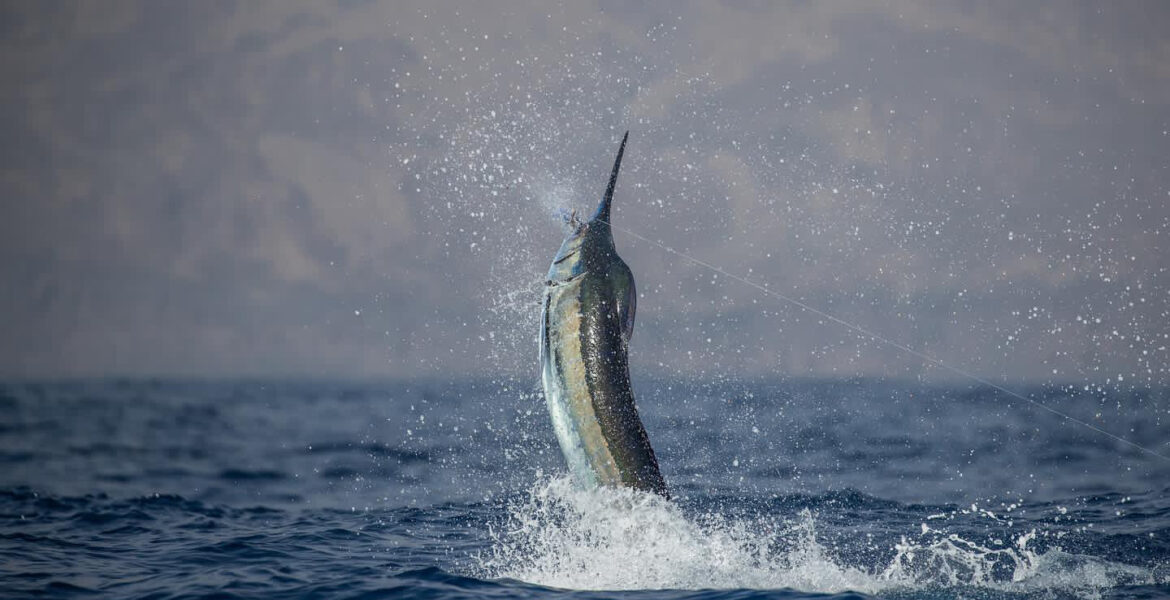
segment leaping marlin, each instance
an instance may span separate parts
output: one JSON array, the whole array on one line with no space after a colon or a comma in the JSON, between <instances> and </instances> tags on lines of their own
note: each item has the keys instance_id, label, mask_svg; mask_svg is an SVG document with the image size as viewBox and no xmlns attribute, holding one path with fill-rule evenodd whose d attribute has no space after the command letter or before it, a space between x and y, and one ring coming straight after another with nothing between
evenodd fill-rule
<instances>
[{"instance_id":1,"label":"leaping marlin","mask_svg":"<svg viewBox=\"0 0 1170 600\"><path fill-rule=\"evenodd\" d=\"M574 478L587 485L625 486L669 496L645 429L638 416L631 388L627 352L635 317L636 294L633 273L616 252L611 227L611 203L627 139L628 131L621 142L605 194L593 218L585 223L571 217L572 231L562 244L548 272L543 302L540 353L544 393L558 440Z\"/></svg>"}]
</instances>

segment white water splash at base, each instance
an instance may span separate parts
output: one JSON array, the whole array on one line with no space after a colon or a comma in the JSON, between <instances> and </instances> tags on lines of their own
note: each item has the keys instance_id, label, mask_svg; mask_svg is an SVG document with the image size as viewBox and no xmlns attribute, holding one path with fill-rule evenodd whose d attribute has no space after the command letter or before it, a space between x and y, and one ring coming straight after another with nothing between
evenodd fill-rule
<instances>
[{"instance_id":1,"label":"white water splash at base","mask_svg":"<svg viewBox=\"0 0 1170 600\"><path fill-rule=\"evenodd\" d=\"M728 518L715 514L687 517L677 506L654 495L619 489L580 490L564 477L536 484L525 500L512 507L505 530L493 532L494 543L489 554L480 558L479 575L489 578L509 578L556 588L591 590L678 589L790 589L813 593L861 592L869 594L953 591L964 596L977 588L1012 595L1056 592L1059 596L1098 597L1107 589L1122 585L1158 584L1153 573L1148 569L1067 553L1055 548L1040 553L1028 548L1035 533L1022 534L1011 547L990 549L955 535L917 542L904 537L893 547L894 557L885 565L850 565L818 540L816 515L804 509L793 518Z\"/></svg>"}]
</instances>

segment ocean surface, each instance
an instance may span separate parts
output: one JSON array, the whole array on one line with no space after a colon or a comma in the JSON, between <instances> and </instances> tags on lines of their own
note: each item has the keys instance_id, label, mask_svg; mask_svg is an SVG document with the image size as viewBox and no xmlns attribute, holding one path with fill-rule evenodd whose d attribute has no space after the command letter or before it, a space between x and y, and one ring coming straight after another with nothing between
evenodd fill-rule
<instances>
[{"instance_id":1,"label":"ocean surface","mask_svg":"<svg viewBox=\"0 0 1170 600\"><path fill-rule=\"evenodd\" d=\"M615 490L579 490L568 479L535 381L418 381L389 383L109 381L5 384L0 390L0 592L1 597L238 598L757 598L1149 598L1170 596L1170 461L991 389L866 380L817 381L795 380L707 383L635 379L639 407L675 500ZM1040 387L1016 390L1043 404L1165 456L1170 453L1170 394L1165 390L1109 392Z\"/></svg>"}]
</instances>

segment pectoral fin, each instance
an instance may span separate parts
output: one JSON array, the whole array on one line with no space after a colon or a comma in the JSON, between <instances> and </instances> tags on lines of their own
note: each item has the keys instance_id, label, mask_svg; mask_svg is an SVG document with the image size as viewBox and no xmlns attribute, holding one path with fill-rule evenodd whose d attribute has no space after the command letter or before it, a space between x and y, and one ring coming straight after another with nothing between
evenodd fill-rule
<instances>
[{"instance_id":1,"label":"pectoral fin","mask_svg":"<svg viewBox=\"0 0 1170 600\"><path fill-rule=\"evenodd\" d=\"M635 285L632 275L628 279L628 284L624 298L619 298L618 303L619 317L621 321L621 331L623 339L628 343L632 335L635 319L637 294Z\"/></svg>"}]
</instances>

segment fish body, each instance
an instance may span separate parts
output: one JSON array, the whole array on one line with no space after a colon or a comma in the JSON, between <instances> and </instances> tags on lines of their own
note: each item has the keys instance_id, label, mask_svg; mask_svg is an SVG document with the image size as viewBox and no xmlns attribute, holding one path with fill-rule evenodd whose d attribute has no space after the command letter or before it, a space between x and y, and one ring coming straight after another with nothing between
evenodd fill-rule
<instances>
[{"instance_id":1,"label":"fish body","mask_svg":"<svg viewBox=\"0 0 1170 600\"><path fill-rule=\"evenodd\" d=\"M588 222L570 221L573 229L562 244L550 268L543 298L540 353L544 393L559 444L575 478L586 485L622 486L667 495L667 489L645 429L638 415L631 387L628 360L628 345L633 328L636 304L636 288L632 272L616 252L610 222L610 206L628 134L621 143L605 195L593 217Z\"/></svg>"}]
</instances>

